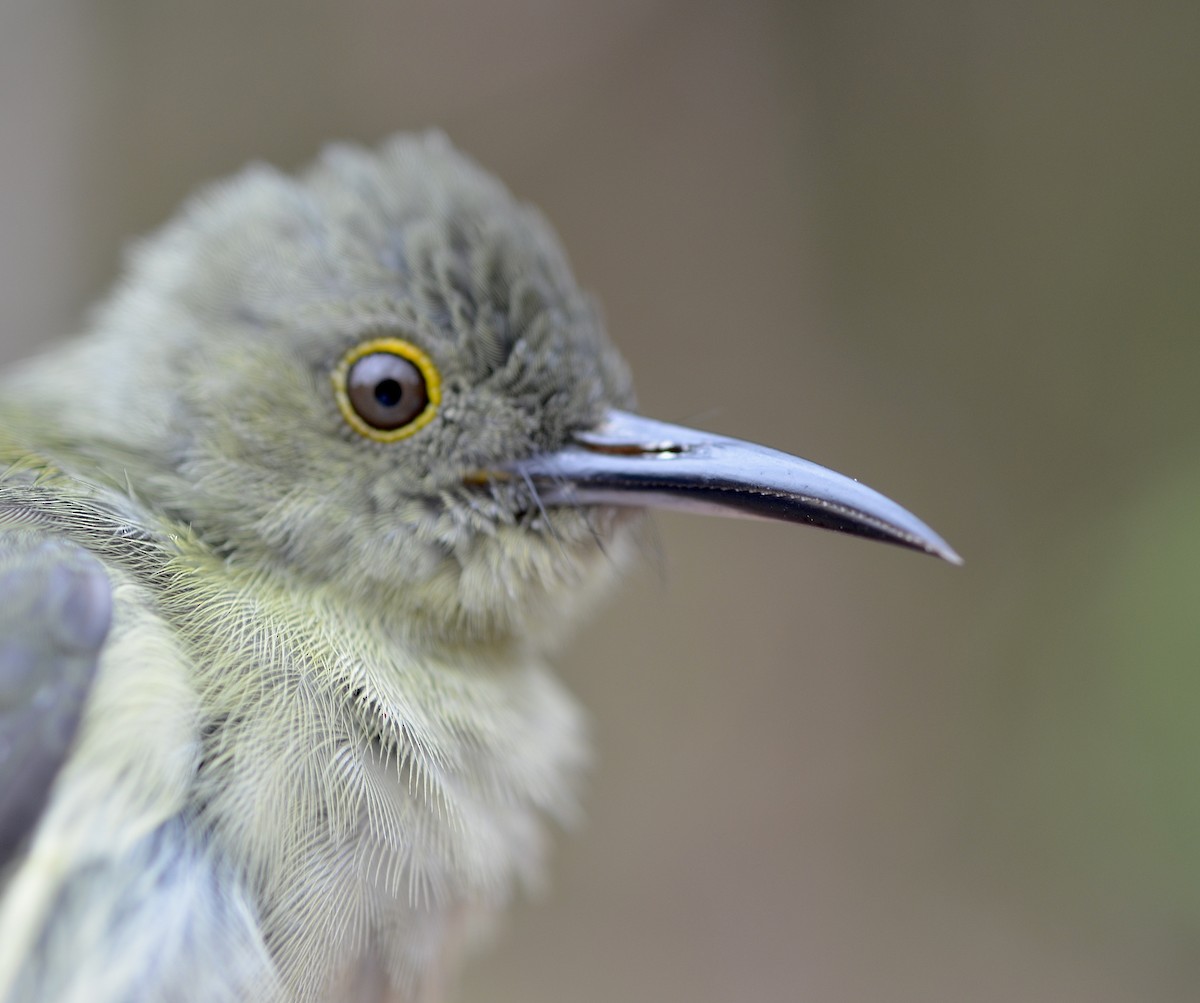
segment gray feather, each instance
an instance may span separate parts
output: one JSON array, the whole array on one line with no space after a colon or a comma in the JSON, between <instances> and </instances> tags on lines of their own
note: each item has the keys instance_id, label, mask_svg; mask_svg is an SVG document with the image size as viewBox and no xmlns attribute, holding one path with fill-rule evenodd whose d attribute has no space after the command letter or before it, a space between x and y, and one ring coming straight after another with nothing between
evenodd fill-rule
<instances>
[{"instance_id":1,"label":"gray feather","mask_svg":"<svg viewBox=\"0 0 1200 1003\"><path fill-rule=\"evenodd\" d=\"M71 745L111 619L112 600L108 578L98 561L77 545L26 531L0 531L0 866L7 861L32 828L48 798L49 789Z\"/></svg>"}]
</instances>

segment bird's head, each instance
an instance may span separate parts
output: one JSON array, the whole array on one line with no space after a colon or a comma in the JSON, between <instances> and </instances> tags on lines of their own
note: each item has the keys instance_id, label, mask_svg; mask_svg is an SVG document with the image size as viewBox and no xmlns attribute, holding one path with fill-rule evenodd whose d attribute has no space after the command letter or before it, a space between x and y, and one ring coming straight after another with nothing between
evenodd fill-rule
<instances>
[{"instance_id":1,"label":"bird's head","mask_svg":"<svg viewBox=\"0 0 1200 1003\"><path fill-rule=\"evenodd\" d=\"M69 363L60 357L35 369L34 383L72 403L61 421L67 437L107 449L139 498L181 520L228 562L317 583L421 631L482 638L553 620L620 560L632 523L620 513L660 504L809 521L949 556L953 553L929 528L867 488L784 454L633 417L629 375L545 221L436 135L396 138L375 152L333 146L299 179L258 166L197 196L170 225L135 251L129 275Z\"/></svg>"}]
</instances>

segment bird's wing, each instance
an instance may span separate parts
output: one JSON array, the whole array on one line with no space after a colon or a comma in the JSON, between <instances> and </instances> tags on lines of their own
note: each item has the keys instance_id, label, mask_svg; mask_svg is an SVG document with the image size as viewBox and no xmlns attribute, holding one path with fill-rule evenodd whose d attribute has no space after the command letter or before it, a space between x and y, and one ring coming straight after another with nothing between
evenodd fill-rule
<instances>
[{"instance_id":1,"label":"bird's wing","mask_svg":"<svg viewBox=\"0 0 1200 1003\"><path fill-rule=\"evenodd\" d=\"M27 530L0 530L0 868L4 865L34 825L45 804L52 783L72 743L111 620L112 600L109 578L96 558L75 544Z\"/></svg>"}]
</instances>

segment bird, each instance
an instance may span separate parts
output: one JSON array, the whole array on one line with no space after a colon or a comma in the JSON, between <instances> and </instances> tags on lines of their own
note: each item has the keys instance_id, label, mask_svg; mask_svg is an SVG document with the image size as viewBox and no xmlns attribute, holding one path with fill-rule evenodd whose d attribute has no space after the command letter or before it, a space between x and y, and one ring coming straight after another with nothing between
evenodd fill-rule
<instances>
[{"instance_id":1,"label":"bird","mask_svg":"<svg viewBox=\"0 0 1200 1003\"><path fill-rule=\"evenodd\" d=\"M856 481L781 451L644 417L635 412L631 377L547 221L437 132L398 135L373 148L335 143L296 176L259 164L198 192L164 228L131 248L124 276L78 337L8 369L0 381L0 959L0 999L12 1003L431 1001L443 999L468 948L517 892L540 878L551 832L575 818L588 751L582 712L548 667L556 646L637 554L643 513L660 508L808 523L960 562L947 543L911 513Z\"/></svg>"}]
</instances>

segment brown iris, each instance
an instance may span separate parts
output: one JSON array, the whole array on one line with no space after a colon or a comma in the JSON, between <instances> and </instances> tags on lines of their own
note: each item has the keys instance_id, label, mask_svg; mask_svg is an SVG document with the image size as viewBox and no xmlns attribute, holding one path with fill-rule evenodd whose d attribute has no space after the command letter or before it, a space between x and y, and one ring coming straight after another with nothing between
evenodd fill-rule
<instances>
[{"instance_id":1,"label":"brown iris","mask_svg":"<svg viewBox=\"0 0 1200 1003\"><path fill-rule=\"evenodd\" d=\"M358 433L377 441L393 441L410 435L432 420L440 400L438 371L428 356L411 343L395 338L381 338L362 343L345 356L333 374L335 393L344 418Z\"/></svg>"}]
</instances>

